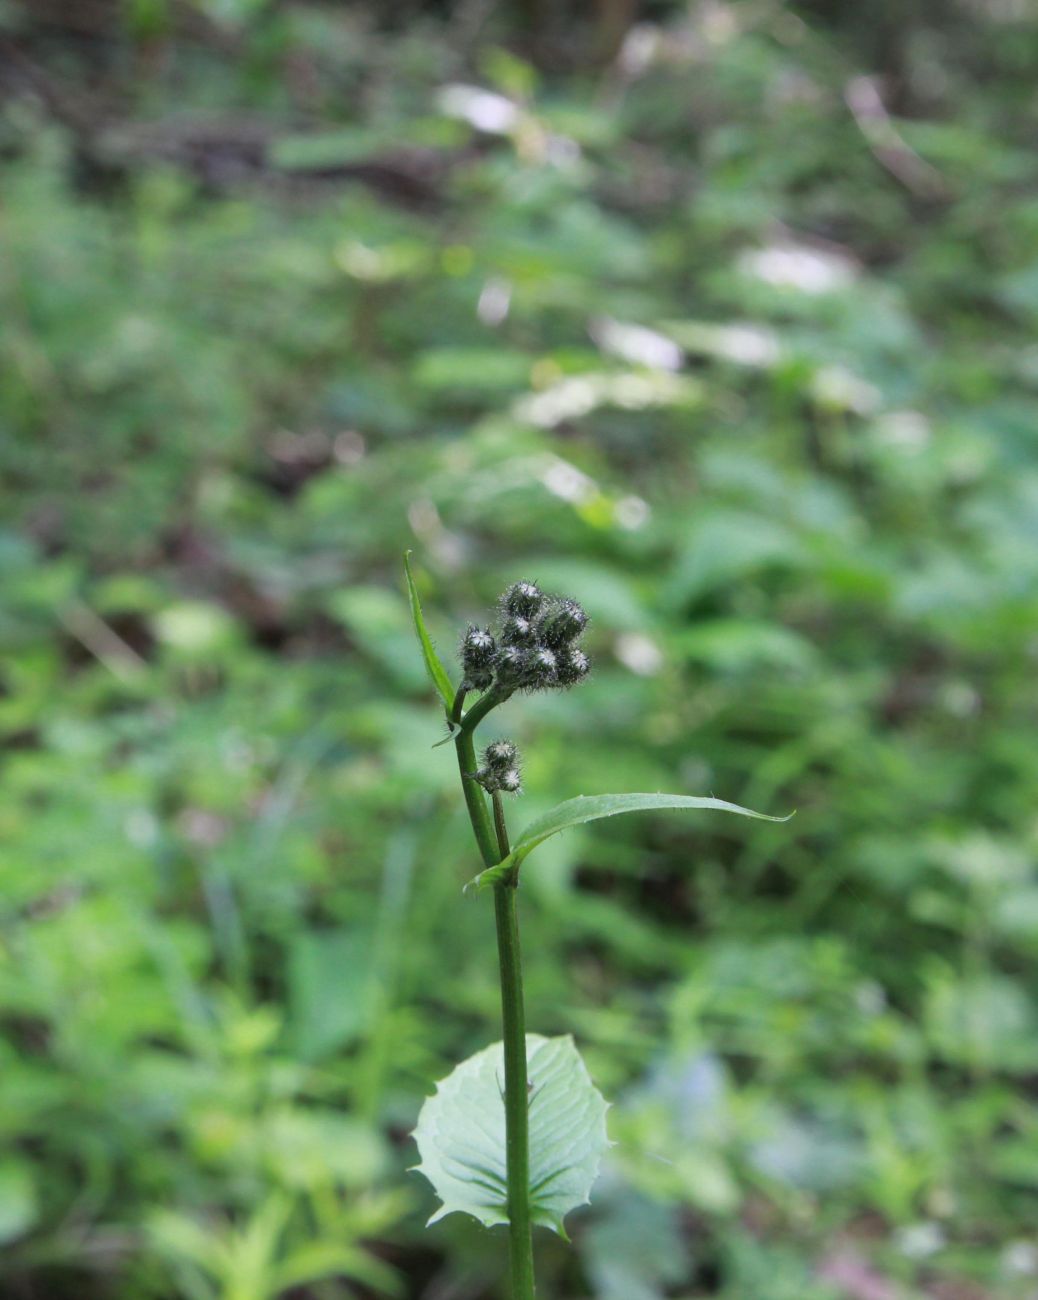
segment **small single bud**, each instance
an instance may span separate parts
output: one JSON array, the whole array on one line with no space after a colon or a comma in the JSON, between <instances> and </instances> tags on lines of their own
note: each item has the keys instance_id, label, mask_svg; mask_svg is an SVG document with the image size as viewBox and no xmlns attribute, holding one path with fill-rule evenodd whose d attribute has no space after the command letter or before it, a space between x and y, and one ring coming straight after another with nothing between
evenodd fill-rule
<instances>
[{"instance_id":1,"label":"small single bud","mask_svg":"<svg viewBox=\"0 0 1038 1300\"><path fill-rule=\"evenodd\" d=\"M554 651L545 646L540 646L528 655L521 684L528 689L534 690L544 688L555 684L557 673L557 659Z\"/></svg>"},{"instance_id":2,"label":"small single bud","mask_svg":"<svg viewBox=\"0 0 1038 1300\"><path fill-rule=\"evenodd\" d=\"M502 604L507 614L527 619L533 618L540 610L544 601L543 594L536 584L528 581L518 581L506 590L502 597Z\"/></svg>"},{"instance_id":3,"label":"small single bud","mask_svg":"<svg viewBox=\"0 0 1038 1300\"><path fill-rule=\"evenodd\" d=\"M539 634L544 643L553 649L557 649L581 635L587 626L588 618L582 606L575 600L565 599L546 615L539 628Z\"/></svg>"},{"instance_id":4,"label":"small single bud","mask_svg":"<svg viewBox=\"0 0 1038 1300\"><path fill-rule=\"evenodd\" d=\"M577 647L569 646L563 648L558 657L558 664L556 676L556 684L560 686L572 686L586 678L590 669L590 662L587 655Z\"/></svg>"},{"instance_id":5,"label":"small single bud","mask_svg":"<svg viewBox=\"0 0 1038 1300\"><path fill-rule=\"evenodd\" d=\"M525 676L528 656L528 651L519 647L506 645L499 650L495 658L495 665L497 680L503 687L512 688L518 685Z\"/></svg>"},{"instance_id":6,"label":"small single bud","mask_svg":"<svg viewBox=\"0 0 1038 1300\"><path fill-rule=\"evenodd\" d=\"M503 643L508 645L525 646L532 645L536 638L535 624L529 619L518 615L512 615L505 619L502 626L501 638Z\"/></svg>"},{"instance_id":7,"label":"small single bud","mask_svg":"<svg viewBox=\"0 0 1038 1300\"><path fill-rule=\"evenodd\" d=\"M487 746L484 752L483 759L485 766L496 771L502 771L518 766L518 751L516 745L510 740L502 739L493 742Z\"/></svg>"},{"instance_id":8,"label":"small single bud","mask_svg":"<svg viewBox=\"0 0 1038 1300\"><path fill-rule=\"evenodd\" d=\"M475 626L469 626L463 637L461 647L461 658L466 684L474 689L485 690L490 686L493 680L493 661L496 648L495 639L489 631Z\"/></svg>"},{"instance_id":9,"label":"small single bud","mask_svg":"<svg viewBox=\"0 0 1038 1300\"><path fill-rule=\"evenodd\" d=\"M461 648L463 663L466 668L485 668L490 666L496 647L495 639L489 630L470 625L463 636Z\"/></svg>"},{"instance_id":10,"label":"small single bud","mask_svg":"<svg viewBox=\"0 0 1038 1300\"><path fill-rule=\"evenodd\" d=\"M498 788L503 791L508 793L517 794L521 792L521 779L519 771L515 768L511 768L500 773L498 777Z\"/></svg>"}]
</instances>

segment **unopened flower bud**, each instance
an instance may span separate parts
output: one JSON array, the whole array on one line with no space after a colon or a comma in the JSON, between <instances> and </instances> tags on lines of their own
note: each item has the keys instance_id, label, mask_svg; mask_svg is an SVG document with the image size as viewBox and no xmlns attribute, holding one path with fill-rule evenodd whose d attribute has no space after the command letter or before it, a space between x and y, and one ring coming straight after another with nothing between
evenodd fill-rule
<instances>
[{"instance_id":1,"label":"unopened flower bud","mask_svg":"<svg viewBox=\"0 0 1038 1300\"><path fill-rule=\"evenodd\" d=\"M518 766L518 751L516 746L511 740L502 739L493 742L485 748L483 758L485 766L498 771L502 771Z\"/></svg>"},{"instance_id":2,"label":"unopened flower bud","mask_svg":"<svg viewBox=\"0 0 1038 1300\"><path fill-rule=\"evenodd\" d=\"M554 651L545 646L540 646L528 655L521 684L529 689L541 689L555 684L557 672L557 659Z\"/></svg>"},{"instance_id":3,"label":"unopened flower bud","mask_svg":"<svg viewBox=\"0 0 1038 1300\"><path fill-rule=\"evenodd\" d=\"M508 793L517 794L521 792L521 779L519 771L515 768L510 768L500 773L498 777L498 788L503 791Z\"/></svg>"},{"instance_id":4,"label":"unopened flower bud","mask_svg":"<svg viewBox=\"0 0 1038 1300\"><path fill-rule=\"evenodd\" d=\"M588 624L588 617L582 606L576 600L564 599L543 620L539 630L541 638L545 644L554 649L558 649L582 634Z\"/></svg>"},{"instance_id":5,"label":"unopened flower bud","mask_svg":"<svg viewBox=\"0 0 1038 1300\"><path fill-rule=\"evenodd\" d=\"M500 684L507 688L513 688L518 685L525 675L528 656L528 652L520 647L506 645L499 650L495 659L495 664L497 679Z\"/></svg>"},{"instance_id":6,"label":"unopened flower bud","mask_svg":"<svg viewBox=\"0 0 1038 1300\"><path fill-rule=\"evenodd\" d=\"M535 625L530 619L517 615L513 615L505 619L502 626L501 639L507 645L527 646L533 644L536 638Z\"/></svg>"},{"instance_id":7,"label":"unopened flower bud","mask_svg":"<svg viewBox=\"0 0 1038 1300\"><path fill-rule=\"evenodd\" d=\"M502 604L507 614L528 619L533 618L540 610L544 601L543 594L536 584L528 581L518 581L508 588L502 597Z\"/></svg>"},{"instance_id":8,"label":"unopened flower bud","mask_svg":"<svg viewBox=\"0 0 1038 1300\"><path fill-rule=\"evenodd\" d=\"M518 766L508 766L501 768L488 765L479 769L475 774L476 781L489 793L503 792L513 794L521 793L521 775Z\"/></svg>"},{"instance_id":9,"label":"unopened flower bud","mask_svg":"<svg viewBox=\"0 0 1038 1300\"><path fill-rule=\"evenodd\" d=\"M465 632L461 646L461 657L466 683L476 689L485 690L493 681L493 662L496 649L495 639L489 631L475 626L470 626Z\"/></svg>"},{"instance_id":10,"label":"unopened flower bud","mask_svg":"<svg viewBox=\"0 0 1038 1300\"><path fill-rule=\"evenodd\" d=\"M468 627L464 635L462 643L462 653L464 658L474 666L483 667L490 665L495 649L495 641L493 636L487 629L483 629L473 625Z\"/></svg>"},{"instance_id":11,"label":"unopened flower bud","mask_svg":"<svg viewBox=\"0 0 1038 1300\"><path fill-rule=\"evenodd\" d=\"M576 684L586 677L590 669L590 662L587 655L577 647L569 646L563 648L558 657L558 663L556 677L556 683L560 686L571 686Z\"/></svg>"}]
</instances>

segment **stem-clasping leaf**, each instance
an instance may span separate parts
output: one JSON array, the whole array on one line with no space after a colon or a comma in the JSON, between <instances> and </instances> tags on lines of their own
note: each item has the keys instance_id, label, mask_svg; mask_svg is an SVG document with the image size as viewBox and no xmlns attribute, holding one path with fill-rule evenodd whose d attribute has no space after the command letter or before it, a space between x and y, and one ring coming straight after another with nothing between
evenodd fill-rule
<instances>
[{"instance_id":1,"label":"stem-clasping leaf","mask_svg":"<svg viewBox=\"0 0 1038 1300\"><path fill-rule=\"evenodd\" d=\"M785 817L769 816L717 798L655 793L622 793L594 796L578 796L557 805L547 813L529 824L516 839L511 854L500 863L478 874L464 888L478 891L514 874L529 853L551 836L572 826L603 818L625 813L666 809L702 809L722 811L748 817L776 822L787 821L792 814Z\"/></svg>"},{"instance_id":2,"label":"stem-clasping leaf","mask_svg":"<svg viewBox=\"0 0 1038 1300\"><path fill-rule=\"evenodd\" d=\"M424 1102L414 1134L422 1162L415 1168L431 1182L442 1203L430 1224L453 1212L469 1213L488 1227L508 1222L503 1043L498 1042L466 1059L438 1084L436 1093ZM526 1040L529 1098L530 1201L532 1221L565 1236L562 1219L571 1210L587 1202L603 1153L609 1145L605 1122L607 1104L593 1084L571 1036L548 1038L528 1033Z\"/></svg>"}]
</instances>

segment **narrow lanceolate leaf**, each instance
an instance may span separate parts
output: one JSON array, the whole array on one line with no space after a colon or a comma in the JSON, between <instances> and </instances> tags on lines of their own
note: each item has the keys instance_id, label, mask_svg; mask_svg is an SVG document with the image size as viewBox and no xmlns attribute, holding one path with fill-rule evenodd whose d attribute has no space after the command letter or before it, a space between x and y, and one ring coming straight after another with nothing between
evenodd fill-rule
<instances>
[{"instance_id":1,"label":"narrow lanceolate leaf","mask_svg":"<svg viewBox=\"0 0 1038 1300\"><path fill-rule=\"evenodd\" d=\"M787 821L792 814L785 817L769 816L726 801L714 798L654 793L629 793L594 796L579 796L561 803L526 827L516 839L511 854L499 864L477 875L466 887L479 890L509 876L533 849L550 837L572 826L624 813L672 809L692 809L721 811L773 822Z\"/></svg>"},{"instance_id":2,"label":"narrow lanceolate leaf","mask_svg":"<svg viewBox=\"0 0 1038 1300\"><path fill-rule=\"evenodd\" d=\"M444 704L445 709L450 713L454 700L454 690L449 677L433 645L426 628L416 587L411 570L409 560L410 551L404 553L404 564L411 611L416 634L421 648L425 664L431 679Z\"/></svg>"},{"instance_id":3,"label":"narrow lanceolate leaf","mask_svg":"<svg viewBox=\"0 0 1038 1300\"><path fill-rule=\"evenodd\" d=\"M487 1226L508 1222L503 1045L499 1042L469 1057L438 1085L436 1093L424 1103L414 1135L422 1161L416 1168L429 1180L442 1203L430 1224L453 1212L467 1212ZM527 1066L530 1089L529 1114L530 1192L532 1221L563 1234L563 1216L586 1202L608 1142L605 1121L607 1105L592 1083L571 1036L548 1038L526 1035Z\"/></svg>"}]
</instances>

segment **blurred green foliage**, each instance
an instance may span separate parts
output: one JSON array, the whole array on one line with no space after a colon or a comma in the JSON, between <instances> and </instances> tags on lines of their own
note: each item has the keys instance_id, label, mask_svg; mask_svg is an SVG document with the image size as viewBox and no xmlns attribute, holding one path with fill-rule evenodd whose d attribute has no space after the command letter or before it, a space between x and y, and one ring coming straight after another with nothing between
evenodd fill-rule
<instances>
[{"instance_id":1,"label":"blurred green foliage","mask_svg":"<svg viewBox=\"0 0 1038 1300\"><path fill-rule=\"evenodd\" d=\"M452 1300L498 1295L502 1242L457 1219L422 1233L433 1203L407 1136L433 1080L497 1035L497 986L489 903L459 893L476 868L441 722L412 640L398 557L412 546L427 615L442 648L516 576L576 593L593 614L594 679L578 693L506 707L528 757L521 822L578 791L681 789L798 816L785 825L661 815L569 831L528 863L523 894L530 1027L575 1034L612 1109L614 1148L593 1209L572 1219L576 1253L543 1241L544 1294L631 1300L720 1295L730 1300L1030 1300L1038 1286L1036 667L1038 614L1038 100L1038 29L1026 5L877 7L867 31L849 7L717 2L654 9L608 65L536 66L503 18L472 4L381 31L364 7L154 2L129 5L102 32L61 34L28 6L2 9L13 55L1 116L0 769L0 1291L10 1297L223 1300L393 1295Z\"/></svg>"}]
</instances>

